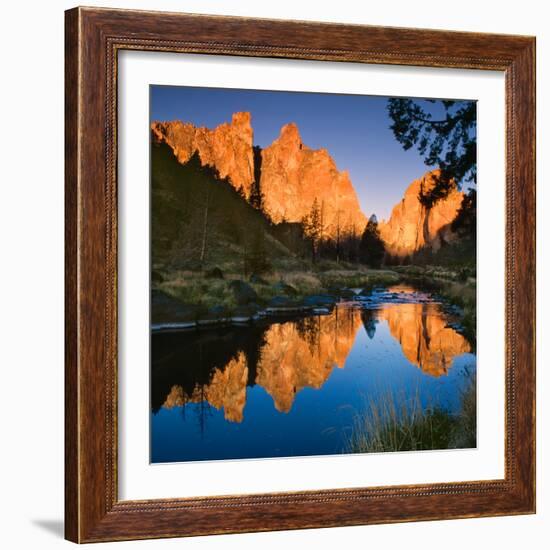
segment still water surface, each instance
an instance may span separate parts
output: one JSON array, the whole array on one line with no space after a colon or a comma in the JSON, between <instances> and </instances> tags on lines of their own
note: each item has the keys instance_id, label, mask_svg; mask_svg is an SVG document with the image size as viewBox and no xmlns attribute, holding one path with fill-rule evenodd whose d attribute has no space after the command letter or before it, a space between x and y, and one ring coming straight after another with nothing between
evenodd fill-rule
<instances>
[{"instance_id":1,"label":"still water surface","mask_svg":"<svg viewBox=\"0 0 550 550\"><path fill-rule=\"evenodd\" d=\"M346 451L354 420L365 408L367 402L391 393L396 396L418 394L424 407L438 405L453 412L458 409L465 370L475 371L476 359L471 345L461 332L456 318L445 304L429 294L402 285L376 291L352 301L338 304L330 314L285 320L267 321L251 326L194 332L154 333L152 339L151 462L164 462L338 454Z\"/></svg>"}]
</instances>

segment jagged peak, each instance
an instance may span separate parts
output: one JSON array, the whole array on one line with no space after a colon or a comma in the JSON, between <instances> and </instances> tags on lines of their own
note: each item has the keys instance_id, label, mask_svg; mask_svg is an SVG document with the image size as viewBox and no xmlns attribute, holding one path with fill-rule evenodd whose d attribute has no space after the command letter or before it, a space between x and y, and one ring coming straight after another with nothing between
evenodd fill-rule
<instances>
[{"instance_id":1,"label":"jagged peak","mask_svg":"<svg viewBox=\"0 0 550 550\"><path fill-rule=\"evenodd\" d=\"M251 131L252 127L251 121L252 119L251 113L247 111L241 111L239 112L234 112L231 117L231 122L222 122L213 128L209 128L205 126L197 126L190 122L185 122L179 119L175 119L167 121L152 121L150 126L153 132L165 131L169 128L178 129L190 129L199 130L203 132L210 132L214 131L218 128L225 126L226 127L230 126L239 129L246 129Z\"/></svg>"},{"instance_id":2,"label":"jagged peak","mask_svg":"<svg viewBox=\"0 0 550 550\"><path fill-rule=\"evenodd\" d=\"M231 118L213 128L202 126L198 127L191 123L178 120L163 122L151 122L151 129L154 142L160 143L164 142L171 147L178 161L183 164L189 161L193 154L198 153L202 165L216 168L221 178L228 178L231 184L237 189L242 188L246 195L250 192L250 186L254 178L253 141L253 134L250 112L233 112Z\"/></svg>"},{"instance_id":3,"label":"jagged peak","mask_svg":"<svg viewBox=\"0 0 550 550\"><path fill-rule=\"evenodd\" d=\"M295 142L301 144L302 142L300 134L298 127L294 122L290 122L281 127L280 134L278 140L280 143L281 141L288 142Z\"/></svg>"},{"instance_id":4,"label":"jagged peak","mask_svg":"<svg viewBox=\"0 0 550 550\"><path fill-rule=\"evenodd\" d=\"M338 211L346 211L352 223L362 227L366 222L348 171L339 171L327 148L311 149L303 143L297 123L289 122L281 127L279 137L261 151L261 182L265 210L276 223L284 219L291 222L298 222L310 211L313 197L317 196L326 203L324 214L327 235L335 232L339 217ZM172 149L179 162L185 164L197 150L202 164L215 167L222 178L226 176L236 189L243 188L245 196L249 196L252 183L255 177L255 165L253 149L253 132L250 111L233 112L231 118L214 128L196 127L192 124L179 121L155 122L151 124L154 141L166 142Z\"/></svg>"},{"instance_id":5,"label":"jagged peak","mask_svg":"<svg viewBox=\"0 0 550 550\"><path fill-rule=\"evenodd\" d=\"M251 121L252 117L250 112L246 111L240 111L232 114L232 118L231 123L234 126L247 126L251 127Z\"/></svg>"}]
</instances>

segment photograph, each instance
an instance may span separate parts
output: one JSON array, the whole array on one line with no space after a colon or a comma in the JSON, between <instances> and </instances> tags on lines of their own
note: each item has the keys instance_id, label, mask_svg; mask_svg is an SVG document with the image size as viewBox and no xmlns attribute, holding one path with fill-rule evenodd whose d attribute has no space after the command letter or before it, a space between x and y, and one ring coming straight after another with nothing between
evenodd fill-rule
<instances>
[{"instance_id":1,"label":"photograph","mask_svg":"<svg viewBox=\"0 0 550 550\"><path fill-rule=\"evenodd\" d=\"M150 85L150 233L151 341L150 459L152 463L353 454L476 448L476 196L477 104L473 99L425 98Z\"/></svg>"}]
</instances>

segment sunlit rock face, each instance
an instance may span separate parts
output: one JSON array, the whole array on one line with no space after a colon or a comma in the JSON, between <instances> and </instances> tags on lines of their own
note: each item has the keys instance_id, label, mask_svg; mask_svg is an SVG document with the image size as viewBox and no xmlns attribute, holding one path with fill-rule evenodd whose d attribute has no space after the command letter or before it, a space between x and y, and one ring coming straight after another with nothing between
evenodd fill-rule
<instances>
[{"instance_id":1,"label":"sunlit rock face","mask_svg":"<svg viewBox=\"0 0 550 550\"><path fill-rule=\"evenodd\" d=\"M423 177L412 182L406 191L403 198L393 209L389 221L379 223L379 230L387 251L390 255L398 257L405 257L425 247L429 247L434 251L438 250L444 242L451 242L456 239L456 235L451 231L451 226L461 206L464 194L456 189L452 189L446 198L438 201L430 208L425 207L419 200L419 195L432 189L434 185L434 175L438 174L438 170L426 173Z\"/></svg>"},{"instance_id":2,"label":"sunlit rock face","mask_svg":"<svg viewBox=\"0 0 550 550\"><path fill-rule=\"evenodd\" d=\"M338 170L334 161L326 149L313 150L303 144L297 127L293 122L282 127L279 138L262 151L260 187L263 194L265 211L276 224L282 221L299 222L310 213L315 199L322 213L323 236L328 237L350 234L361 235L367 221L361 210L355 190L347 172ZM152 122L151 129L154 142L169 144L180 163L185 164L196 151L203 165L214 167L222 178L226 177L236 189L241 189L248 198L254 177L253 135L250 112L233 113L231 124L224 123L212 130L179 121L163 122Z\"/></svg>"},{"instance_id":3,"label":"sunlit rock face","mask_svg":"<svg viewBox=\"0 0 550 550\"><path fill-rule=\"evenodd\" d=\"M439 304L395 304L386 306L378 312L378 318L387 321L391 335L400 343L403 353L408 360L428 374L437 377L447 374L455 357L471 351L469 343L460 333L448 326L439 309Z\"/></svg>"},{"instance_id":4,"label":"sunlit rock face","mask_svg":"<svg viewBox=\"0 0 550 550\"><path fill-rule=\"evenodd\" d=\"M253 132L251 124L251 116L249 112L238 112L233 114L230 124L224 123L213 129L209 129L202 127L197 128L192 124L179 121L161 122L152 122L151 127L153 140L158 143L165 143L170 146L179 162L185 164L196 151L203 165L213 167L218 171L221 178L227 177L232 185L237 189L242 188L245 195L249 195L251 185L254 179L253 140Z\"/></svg>"},{"instance_id":5,"label":"sunlit rock face","mask_svg":"<svg viewBox=\"0 0 550 550\"><path fill-rule=\"evenodd\" d=\"M290 222L299 222L310 212L315 198L322 211L324 235L334 237L339 233L353 232L360 235L365 227L366 219L361 210L355 190L346 171L339 172L334 161L326 149L313 150L303 144L298 128L293 122L282 127L279 137L268 147L262 150L261 178L260 186L264 196L264 208L274 222L278 223L284 220Z\"/></svg>"}]
</instances>

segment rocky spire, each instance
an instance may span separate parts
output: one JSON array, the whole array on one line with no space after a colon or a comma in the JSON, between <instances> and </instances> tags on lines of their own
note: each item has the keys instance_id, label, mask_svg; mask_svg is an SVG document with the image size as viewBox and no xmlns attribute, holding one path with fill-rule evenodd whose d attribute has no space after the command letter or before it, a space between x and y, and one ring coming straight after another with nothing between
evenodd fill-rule
<instances>
[{"instance_id":1,"label":"rocky spire","mask_svg":"<svg viewBox=\"0 0 550 550\"><path fill-rule=\"evenodd\" d=\"M425 193L434 186L435 178L439 172L435 170L412 182L407 189L402 200L394 206L389 220L381 222L379 226L380 235L383 240L388 253L396 257L405 257L427 246L436 252L444 242L451 242L457 238L450 227L461 206L464 194L454 187L444 199L440 199L430 208L423 205L419 198L421 193Z\"/></svg>"},{"instance_id":2,"label":"rocky spire","mask_svg":"<svg viewBox=\"0 0 550 550\"><path fill-rule=\"evenodd\" d=\"M361 235L367 220L361 210L357 196L347 172L338 170L334 161L326 149L313 150L303 144L298 128L293 122L282 127L278 138L268 147L262 151L262 163L261 188L264 195L264 208L274 222L285 220L291 222L300 222L310 211L315 200L322 211L324 236L335 237L337 233L343 234L346 229Z\"/></svg>"}]
</instances>

